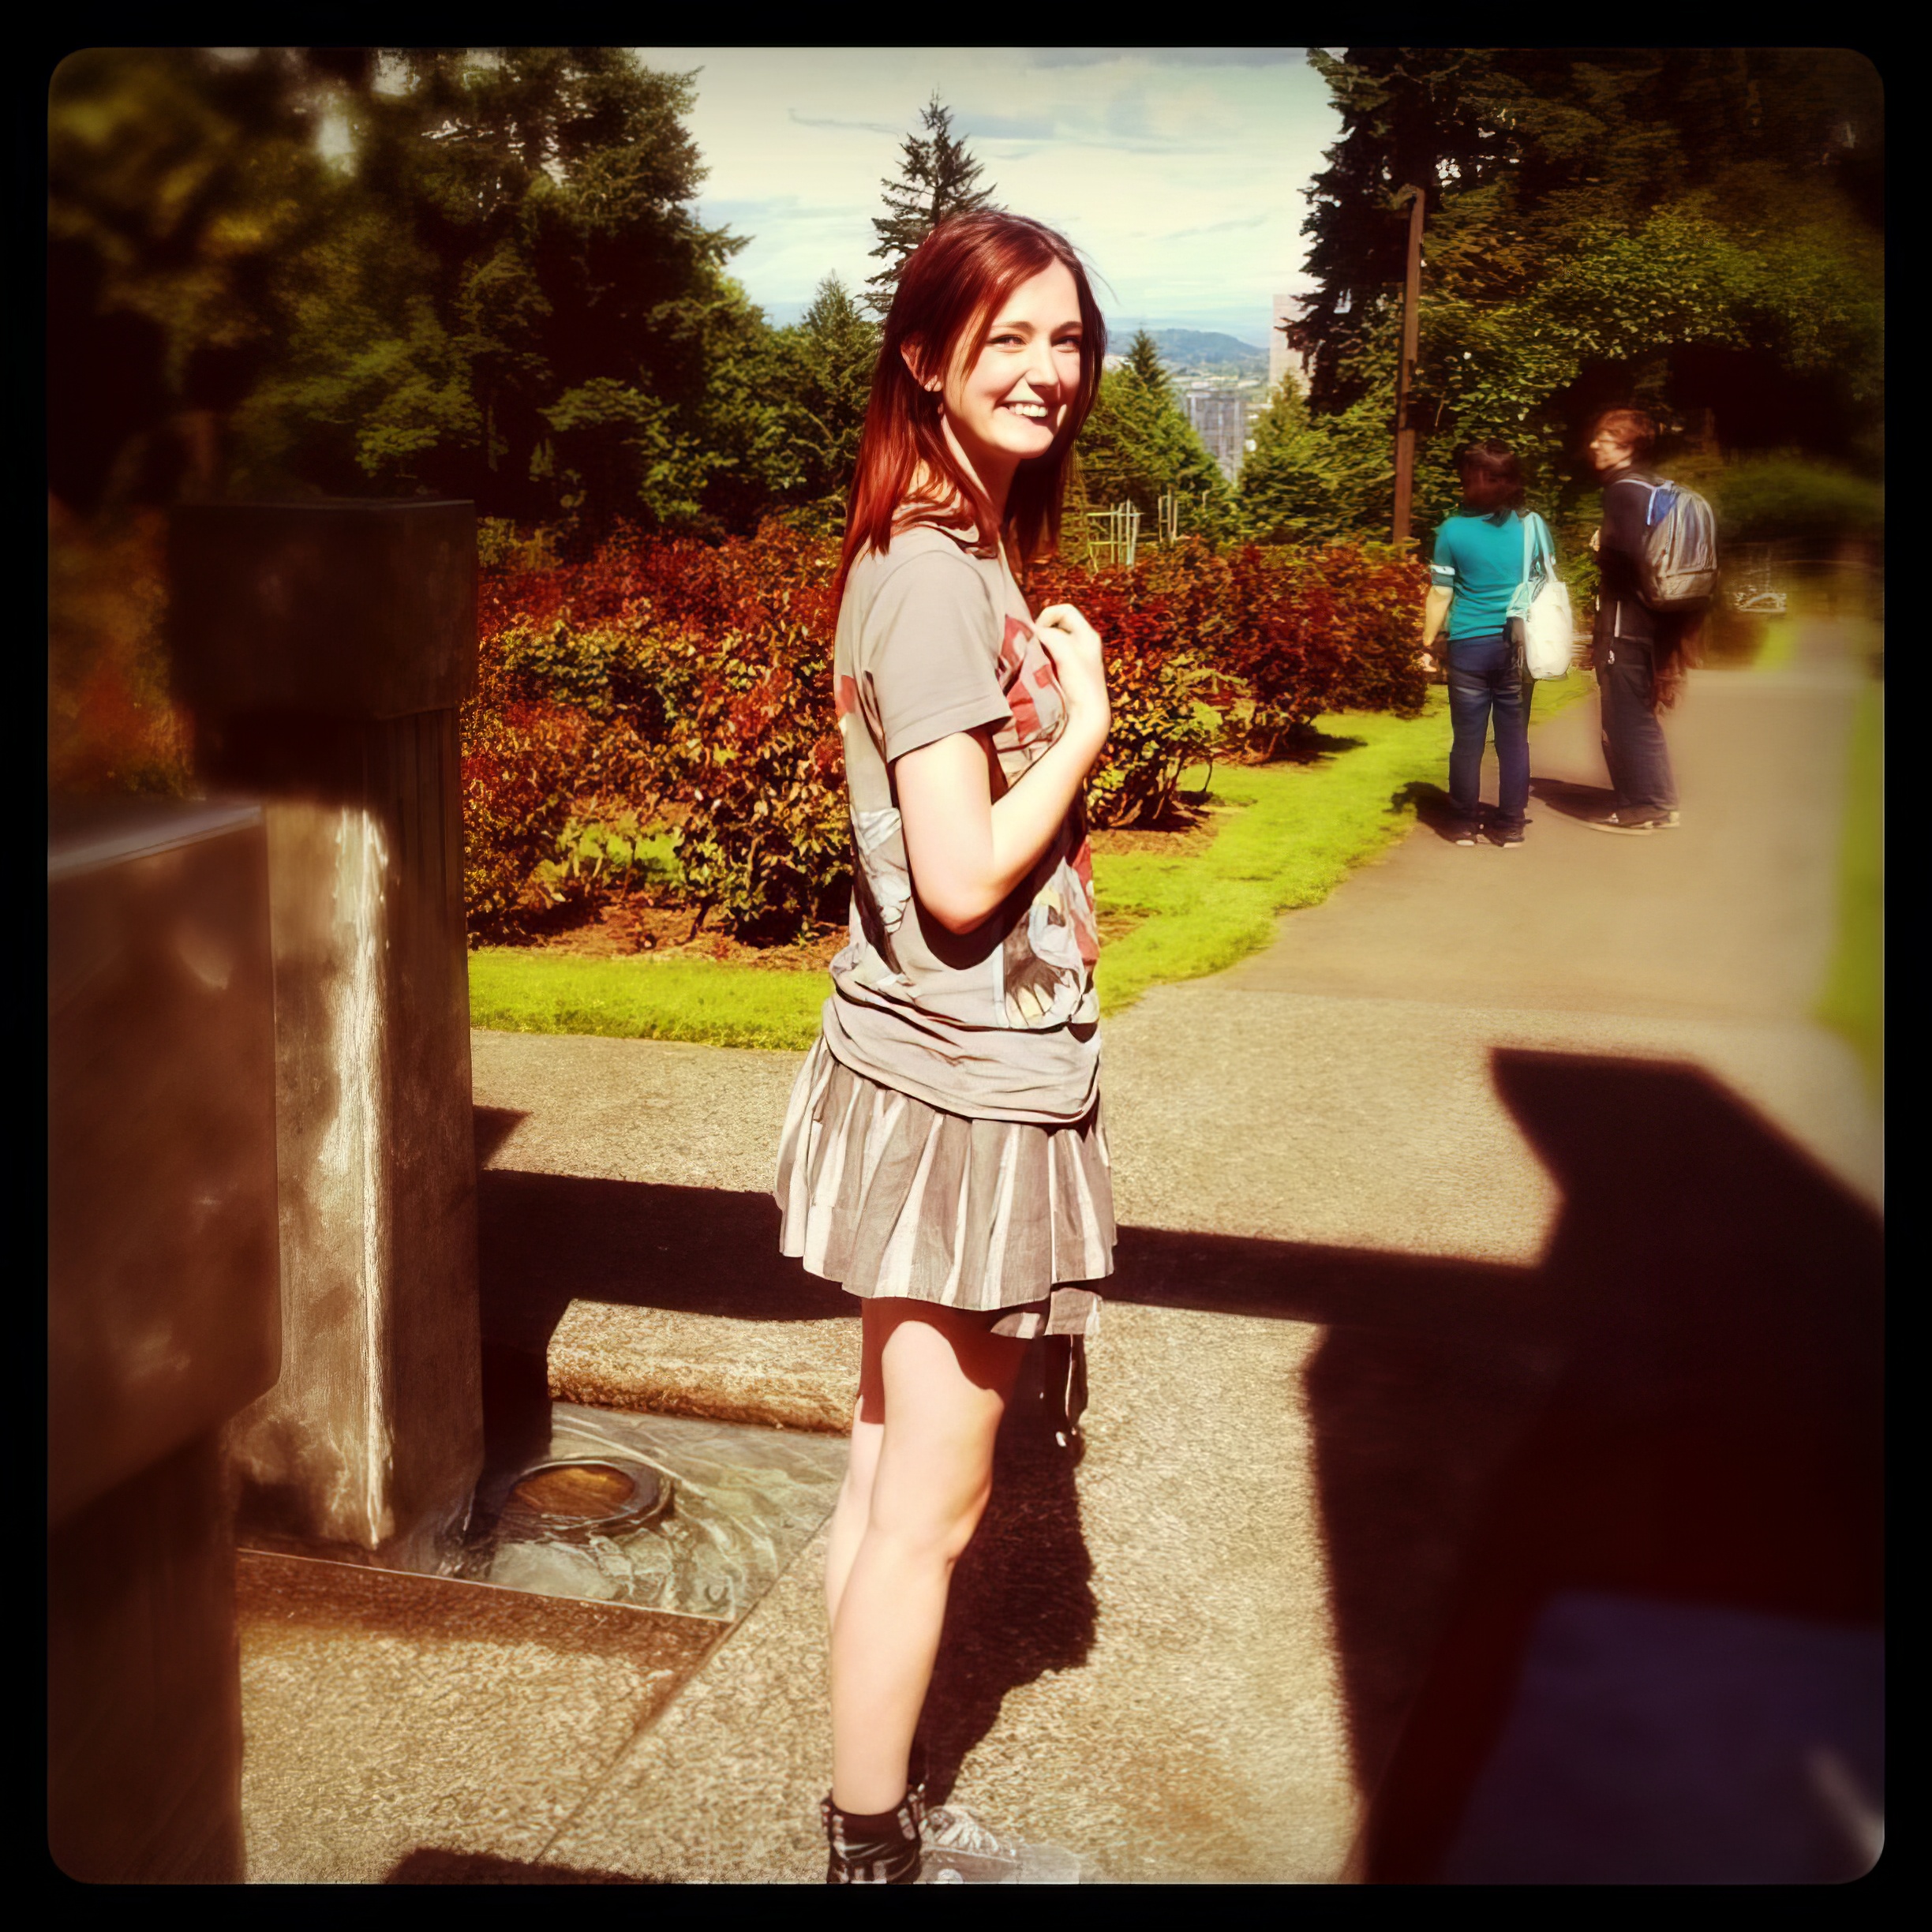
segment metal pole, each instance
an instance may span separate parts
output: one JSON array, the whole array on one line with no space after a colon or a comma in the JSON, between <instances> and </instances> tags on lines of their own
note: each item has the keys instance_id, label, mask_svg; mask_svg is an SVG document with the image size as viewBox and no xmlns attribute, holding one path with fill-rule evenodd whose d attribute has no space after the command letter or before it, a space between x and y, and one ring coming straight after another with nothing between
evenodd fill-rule
<instances>
[{"instance_id":1,"label":"metal pole","mask_svg":"<svg viewBox=\"0 0 1932 1932\"><path fill-rule=\"evenodd\" d=\"M1404 541L1410 537L1416 437L1410 418L1410 395L1419 342L1419 299L1421 248L1425 212L1424 190L1417 185L1406 190L1410 197L1402 342L1397 386L1395 494L1392 534L1395 542Z\"/></svg>"}]
</instances>

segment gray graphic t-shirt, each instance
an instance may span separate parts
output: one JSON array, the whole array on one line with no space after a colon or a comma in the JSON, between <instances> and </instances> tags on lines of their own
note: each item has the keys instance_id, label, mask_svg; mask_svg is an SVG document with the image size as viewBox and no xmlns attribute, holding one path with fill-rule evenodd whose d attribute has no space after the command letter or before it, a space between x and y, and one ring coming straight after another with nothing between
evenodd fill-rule
<instances>
[{"instance_id":1,"label":"gray graphic t-shirt","mask_svg":"<svg viewBox=\"0 0 1932 1932\"><path fill-rule=\"evenodd\" d=\"M840 608L835 652L836 702L844 747L855 856L849 943L831 964L835 992L825 1007L825 1037L836 1058L879 1084L966 1116L1056 1124L1083 1119L1096 1099L1099 1043L1094 975L1098 942L1084 809L1078 802L1027 878L979 928L957 936L924 912L914 895L890 766L893 760L952 734L989 726L1006 783L1017 781L1057 737L1065 717L1057 678L1005 559L975 557L966 537L919 526L853 565Z\"/></svg>"}]
</instances>

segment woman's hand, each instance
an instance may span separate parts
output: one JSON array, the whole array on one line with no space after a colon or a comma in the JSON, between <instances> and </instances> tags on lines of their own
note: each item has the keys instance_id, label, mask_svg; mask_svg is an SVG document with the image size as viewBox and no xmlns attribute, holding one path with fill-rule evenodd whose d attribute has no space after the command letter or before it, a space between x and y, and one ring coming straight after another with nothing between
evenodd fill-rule
<instances>
[{"instance_id":1,"label":"woman's hand","mask_svg":"<svg viewBox=\"0 0 1932 1932\"><path fill-rule=\"evenodd\" d=\"M1063 604L1046 607L1035 620L1035 634L1052 663L1068 715L1069 729L1090 740L1095 757L1110 727L1110 702L1106 687L1103 646L1099 635L1074 606Z\"/></svg>"}]
</instances>

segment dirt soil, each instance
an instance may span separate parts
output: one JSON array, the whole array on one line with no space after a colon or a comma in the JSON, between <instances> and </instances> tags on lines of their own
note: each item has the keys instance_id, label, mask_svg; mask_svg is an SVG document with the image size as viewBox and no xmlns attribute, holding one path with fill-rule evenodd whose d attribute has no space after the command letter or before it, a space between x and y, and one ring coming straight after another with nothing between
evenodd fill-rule
<instances>
[{"instance_id":1,"label":"dirt soil","mask_svg":"<svg viewBox=\"0 0 1932 1932\"><path fill-rule=\"evenodd\" d=\"M593 957L626 957L647 953L750 964L777 969L823 968L845 944L848 934L844 925L823 927L807 942L781 945L754 945L739 942L719 929L692 932L696 915L688 908L656 906L635 900L614 902L591 909L575 922L553 930L536 942L534 949Z\"/></svg>"},{"instance_id":2,"label":"dirt soil","mask_svg":"<svg viewBox=\"0 0 1932 1932\"><path fill-rule=\"evenodd\" d=\"M557 923L531 942L534 950L590 957L629 957L647 953L755 964L777 970L824 969L848 942L844 924L827 925L804 942L779 945L747 944L719 930L693 930L696 914L687 907L655 905L635 897L558 915ZM1207 848L1215 831L1212 809L1189 813L1187 821L1169 827L1095 829L1091 836L1095 854L1155 852L1189 857ZM1103 940L1120 937L1140 922L1140 915L1102 914Z\"/></svg>"}]
</instances>

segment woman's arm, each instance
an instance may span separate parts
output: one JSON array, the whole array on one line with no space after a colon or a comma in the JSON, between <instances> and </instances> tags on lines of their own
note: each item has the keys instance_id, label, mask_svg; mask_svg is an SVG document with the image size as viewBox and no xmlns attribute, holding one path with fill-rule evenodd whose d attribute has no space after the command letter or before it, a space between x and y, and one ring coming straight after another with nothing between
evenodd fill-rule
<instances>
[{"instance_id":1,"label":"woman's arm","mask_svg":"<svg viewBox=\"0 0 1932 1932\"><path fill-rule=\"evenodd\" d=\"M1432 585L1427 593L1425 607L1422 652L1423 668L1432 672L1436 666L1432 654L1435 642L1448 616L1454 597L1454 588Z\"/></svg>"},{"instance_id":2,"label":"woman's arm","mask_svg":"<svg viewBox=\"0 0 1932 1932\"><path fill-rule=\"evenodd\" d=\"M964 934L984 922L1027 875L1056 837L1105 740L1110 721L1100 640L1072 606L1059 605L1041 612L1035 629L1054 665L1066 710L1066 721L1055 741L1009 789L1005 787L989 730L956 733L903 755L893 767L908 862L919 901L947 930Z\"/></svg>"}]
</instances>

